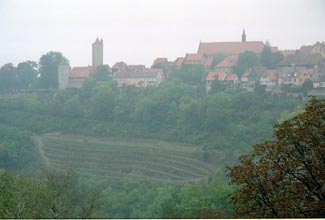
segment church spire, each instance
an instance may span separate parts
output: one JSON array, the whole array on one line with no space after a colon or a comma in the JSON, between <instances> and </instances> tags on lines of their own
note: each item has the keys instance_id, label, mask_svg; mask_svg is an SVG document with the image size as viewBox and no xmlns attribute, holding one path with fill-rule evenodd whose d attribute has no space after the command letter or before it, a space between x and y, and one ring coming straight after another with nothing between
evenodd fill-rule
<instances>
[{"instance_id":1,"label":"church spire","mask_svg":"<svg viewBox=\"0 0 325 220\"><path fill-rule=\"evenodd\" d=\"M242 38L242 42L246 42L246 38L245 29L243 29Z\"/></svg>"}]
</instances>

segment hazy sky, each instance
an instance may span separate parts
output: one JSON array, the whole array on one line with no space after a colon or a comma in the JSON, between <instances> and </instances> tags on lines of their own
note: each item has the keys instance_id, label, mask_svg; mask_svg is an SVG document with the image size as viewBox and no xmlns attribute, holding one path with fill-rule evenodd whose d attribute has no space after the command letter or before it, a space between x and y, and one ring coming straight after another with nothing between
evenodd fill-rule
<instances>
[{"instance_id":1,"label":"hazy sky","mask_svg":"<svg viewBox=\"0 0 325 220\"><path fill-rule=\"evenodd\" d=\"M217 41L240 41L243 28L245 28L248 41L253 40L270 41L272 46L277 46L281 49L296 49L303 45L309 45L319 41L325 41L325 0L319 0L194 0L36 0L0 0L0 65L11 62L15 64L28 60L38 61L42 54L52 50L61 52L69 59L72 66L82 66L91 65L91 45L97 36L104 39L104 63L111 65L118 61L124 61L130 64L140 64L151 65L155 57L167 57L170 61L179 56L184 56L186 52L192 53L197 51L200 40L204 42Z\"/></svg>"}]
</instances>

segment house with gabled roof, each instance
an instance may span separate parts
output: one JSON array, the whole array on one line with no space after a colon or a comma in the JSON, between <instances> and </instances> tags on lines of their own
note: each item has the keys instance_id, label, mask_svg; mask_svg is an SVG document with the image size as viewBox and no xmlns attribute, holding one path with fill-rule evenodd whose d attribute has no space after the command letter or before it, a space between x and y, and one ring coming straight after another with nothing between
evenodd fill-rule
<instances>
[{"instance_id":1,"label":"house with gabled roof","mask_svg":"<svg viewBox=\"0 0 325 220\"><path fill-rule=\"evenodd\" d=\"M167 63L168 61L168 59L166 58L156 58L153 63L153 66L159 64L163 63Z\"/></svg>"},{"instance_id":2,"label":"house with gabled roof","mask_svg":"<svg viewBox=\"0 0 325 220\"><path fill-rule=\"evenodd\" d=\"M283 67L277 70L279 71L278 76L278 85L284 85L289 84L295 86L301 86L304 82L304 81L308 79L312 79L313 71L310 70L312 69L307 69L306 67L302 66L290 66L286 67Z\"/></svg>"},{"instance_id":3,"label":"house with gabled roof","mask_svg":"<svg viewBox=\"0 0 325 220\"><path fill-rule=\"evenodd\" d=\"M256 83L259 83L266 86L273 87L274 83L276 86L276 82L273 81L276 79L276 71L265 69L265 67L257 66L251 68L245 72L244 73L241 78L240 84L240 88L249 91L253 91L255 87Z\"/></svg>"},{"instance_id":4,"label":"house with gabled roof","mask_svg":"<svg viewBox=\"0 0 325 220\"><path fill-rule=\"evenodd\" d=\"M311 81L312 79L313 84L313 88L325 88L325 71L321 71L320 69L317 69L313 75Z\"/></svg>"},{"instance_id":5,"label":"house with gabled roof","mask_svg":"<svg viewBox=\"0 0 325 220\"><path fill-rule=\"evenodd\" d=\"M158 86L164 79L163 71L160 69L149 69L145 69L140 71L125 71L117 72L114 74L112 79L118 83L118 87L125 87L130 86L141 87L154 86Z\"/></svg>"},{"instance_id":6,"label":"house with gabled roof","mask_svg":"<svg viewBox=\"0 0 325 220\"><path fill-rule=\"evenodd\" d=\"M115 72L122 71L127 71L128 66L125 62L121 61L122 62L116 62L112 67L112 71L114 75Z\"/></svg>"},{"instance_id":7,"label":"house with gabled roof","mask_svg":"<svg viewBox=\"0 0 325 220\"><path fill-rule=\"evenodd\" d=\"M260 83L260 85L265 85L266 87L266 89L271 89L277 86L277 70L265 69L259 81Z\"/></svg>"},{"instance_id":8,"label":"house with gabled roof","mask_svg":"<svg viewBox=\"0 0 325 220\"><path fill-rule=\"evenodd\" d=\"M205 84L206 90L206 91L208 94L211 90L212 82L215 80L219 81L230 87L234 86L238 81L238 76L235 74L224 71L210 71L206 77L205 80L206 86Z\"/></svg>"},{"instance_id":9,"label":"house with gabled roof","mask_svg":"<svg viewBox=\"0 0 325 220\"><path fill-rule=\"evenodd\" d=\"M187 53L184 59L183 64L202 64L203 59L203 55L201 54L191 53Z\"/></svg>"},{"instance_id":10,"label":"house with gabled roof","mask_svg":"<svg viewBox=\"0 0 325 220\"><path fill-rule=\"evenodd\" d=\"M238 59L238 55L231 55L226 57L214 67L218 71L224 71L233 72L233 68L236 66Z\"/></svg>"},{"instance_id":11,"label":"house with gabled roof","mask_svg":"<svg viewBox=\"0 0 325 220\"><path fill-rule=\"evenodd\" d=\"M307 54L318 54L322 56L324 59L325 57L325 45L324 41L322 42L317 42L313 45L307 46L303 46L300 48L300 52Z\"/></svg>"},{"instance_id":12,"label":"house with gabled roof","mask_svg":"<svg viewBox=\"0 0 325 220\"><path fill-rule=\"evenodd\" d=\"M320 54L314 54L298 53L294 53L296 54L289 55L285 57L277 64L278 68L285 67L296 66L300 66L308 68L314 68L320 63L325 62Z\"/></svg>"},{"instance_id":13,"label":"house with gabled roof","mask_svg":"<svg viewBox=\"0 0 325 220\"><path fill-rule=\"evenodd\" d=\"M81 88L85 80L90 77L95 70L97 68L94 66L89 66L85 67L73 67L69 75L68 86L70 88Z\"/></svg>"},{"instance_id":14,"label":"house with gabled roof","mask_svg":"<svg viewBox=\"0 0 325 220\"><path fill-rule=\"evenodd\" d=\"M179 70L181 67L183 63L184 59L183 57L179 57L175 59L177 60L174 61L174 66L176 70Z\"/></svg>"},{"instance_id":15,"label":"house with gabled roof","mask_svg":"<svg viewBox=\"0 0 325 220\"><path fill-rule=\"evenodd\" d=\"M203 64L206 70L207 69L212 69L213 68L214 60L214 59L211 55L210 57L206 57L203 62Z\"/></svg>"},{"instance_id":16,"label":"house with gabled roof","mask_svg":"<svg viewBox=\"0 0 325 220\"><path fill-rule=\"evenodd\" d=\"M238 80L238 76L237 74L229 73L228 73L225 79L223 80L228 83L228 85L234 86L237 82Z\"/></svg>"}]
</instances>

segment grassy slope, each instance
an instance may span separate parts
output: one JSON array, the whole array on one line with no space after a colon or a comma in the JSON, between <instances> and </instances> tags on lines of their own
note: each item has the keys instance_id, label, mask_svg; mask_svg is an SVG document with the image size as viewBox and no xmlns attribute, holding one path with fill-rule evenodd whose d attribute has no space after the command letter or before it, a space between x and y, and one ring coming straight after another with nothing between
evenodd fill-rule
<instances>
[{"instance_id":1,"label":"grassy slope","mask_svg":"<svg viewBox=\"0 0 325 220\"><path fill-rule=\"evenodd\" d=\"M48 166L63 169L71 169L77 171L82 175L86 175L116 178L121 178L127 175L138 175L143 178L154 181L163 182L167 181L184 182L194 182L204 180L217 171L218 163L217 157L218 151L210 151L208 155L214 155L204 159L202 147L180 143L148 139L133 139L103 138L87 137L56 134L48 134L37 138L38 147L44 159Z\"/></svg>"}]
</instances>

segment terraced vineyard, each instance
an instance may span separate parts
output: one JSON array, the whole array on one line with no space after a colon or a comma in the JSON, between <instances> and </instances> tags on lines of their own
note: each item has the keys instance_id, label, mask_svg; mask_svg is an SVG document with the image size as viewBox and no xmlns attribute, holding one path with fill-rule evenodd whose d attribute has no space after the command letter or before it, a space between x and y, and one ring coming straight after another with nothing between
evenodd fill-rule
<instances>
[{"instance_id":1,"label":"terraced vineyard","mask_svg":"<svg viewBox=\"0 0 325 220\"><path fill-rule=\"evenodd\" d=\"M82 175L87 175L114 178L121 178L129 174L138 175L149 180L162 182L171 180L177 182L191 182L204 180L216 170L216 163L203 160L203 151L201 147L157 140L129 139L122 139L113 138L103 139L91 137L70 136L55 134L48 134L40 137L38 136L33 137L46 164L51 167L63 169L71 169L76 171Z\"/></svg>"}]
</instances>

